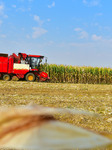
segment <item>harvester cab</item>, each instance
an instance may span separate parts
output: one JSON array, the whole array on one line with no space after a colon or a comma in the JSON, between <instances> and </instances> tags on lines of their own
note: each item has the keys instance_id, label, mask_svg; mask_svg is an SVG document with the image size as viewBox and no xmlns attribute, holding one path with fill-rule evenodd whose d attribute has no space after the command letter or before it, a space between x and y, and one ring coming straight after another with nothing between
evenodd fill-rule
<instances>
[{"instance_id":1,"label":"harvester cab","mask_svg":"<svg viewBox=\"0 0 112 150\"><path fill-rule=\"evenodd\" d=\"M40 67L42 60L44 57L45 56L33 55L28 55L25 60L27 64L28 64L30 65L30 69L40 69Z\"/></svg>"}]
</instances>

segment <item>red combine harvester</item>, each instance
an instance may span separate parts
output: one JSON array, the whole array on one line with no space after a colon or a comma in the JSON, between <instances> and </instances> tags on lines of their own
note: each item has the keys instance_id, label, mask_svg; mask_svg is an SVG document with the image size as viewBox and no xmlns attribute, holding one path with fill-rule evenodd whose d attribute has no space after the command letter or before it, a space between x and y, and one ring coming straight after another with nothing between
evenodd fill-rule
<instances>
[{"instance_id":1,"label":"red combine harvester","mask_svg":"<svg viewBox=\"0 0 112 150\"><path fill-rule=\"evenodd\" d=\"M44 72L41 72L39 68L43 58L44 58L44 56L36 55L28 55L24 53L18 53L18 54L17 56L14 52L12 55L8 56L8 54L2 54L1 52L0 57L0 75L3 79L3 80L7 81L11 80L11 78L15 76L16 78L21 79L19 78L23 79L23 77L26 81L30 81L31 82L36 80L37 78L40 81L45 81L49 80L48 74Z\"/></svg>"}]
</instances>

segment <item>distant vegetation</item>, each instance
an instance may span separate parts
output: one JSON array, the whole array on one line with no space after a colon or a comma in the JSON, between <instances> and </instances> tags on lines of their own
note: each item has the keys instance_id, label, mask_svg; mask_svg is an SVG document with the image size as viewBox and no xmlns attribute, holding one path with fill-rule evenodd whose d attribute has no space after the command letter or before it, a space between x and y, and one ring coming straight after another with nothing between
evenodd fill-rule
<instances>
[{"instance_id":1,"label":"distant vegetation","mask_svg":"<svg viewBox=\"0 0 112 150\"><path fill-rule=\"evenodd\" d=\"M51 80L51 82L57 82L64 83L62 82L71 83L81 83L98 84L111 84L112 82L112 70L111 68L107 68L91 67L85 67L69 66L59 65L53 64L49 64L51 65L43 65L42 64L41 69L44 71L48 73Z\"/></svg>"}]
</instances>

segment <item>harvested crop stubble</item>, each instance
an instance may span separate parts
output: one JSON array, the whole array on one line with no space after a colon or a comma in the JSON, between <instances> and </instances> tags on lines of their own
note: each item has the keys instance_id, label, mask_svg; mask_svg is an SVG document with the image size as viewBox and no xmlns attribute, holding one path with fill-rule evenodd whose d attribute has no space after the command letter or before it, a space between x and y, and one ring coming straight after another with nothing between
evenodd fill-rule
<instances>
[{"instance_id":1,"label":"harvested crop stubble","mask_svg":"<svg viewBox=\"0 0 112 150\"><path fill-rule=\"evenodd\" d=\"M5 106L9 105L7 106L17 105L15 106L29 104L30 102L35 104L52 107L71 108L75 108L95 112L101 115L101 118L97 118L89 116L75 115L70 115L57 114L55 117L61 121L62 121L88 129L97 133L102 133L108 137L112 132L112 85L90 84L73 84L63 83L65 84L59 83L42 83L34 82L28 83L30 82L21 81L15 82L17 81L12 81L8 82L0 81L0 105ZM110 150L112 149L108 149L106 150Z\"/></svg>"}]
</instances>

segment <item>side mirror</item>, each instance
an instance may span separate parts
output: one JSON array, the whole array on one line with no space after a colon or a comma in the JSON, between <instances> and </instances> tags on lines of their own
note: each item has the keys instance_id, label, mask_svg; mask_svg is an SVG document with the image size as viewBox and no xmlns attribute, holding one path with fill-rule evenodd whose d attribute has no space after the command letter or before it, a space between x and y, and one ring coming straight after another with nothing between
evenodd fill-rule
<instances>
[{"instance_id":1,"label":"side mirror","mask_svg":"<svg viewBox=\"0 0 112 150\"><path fill-rule=\"evenodd\" d=\"M45 63L47 64L47 56L45 59Z\"/></svg>"},{"instance_id":2,"label":"side mirror","mask_svg":"<svg viewBox=\"0 0 112 150\"><path fill-rule=\"evenodd\" d=\"M42 61L42 59L40 59L40 64Z\"/></svg>"}]
</instances>

